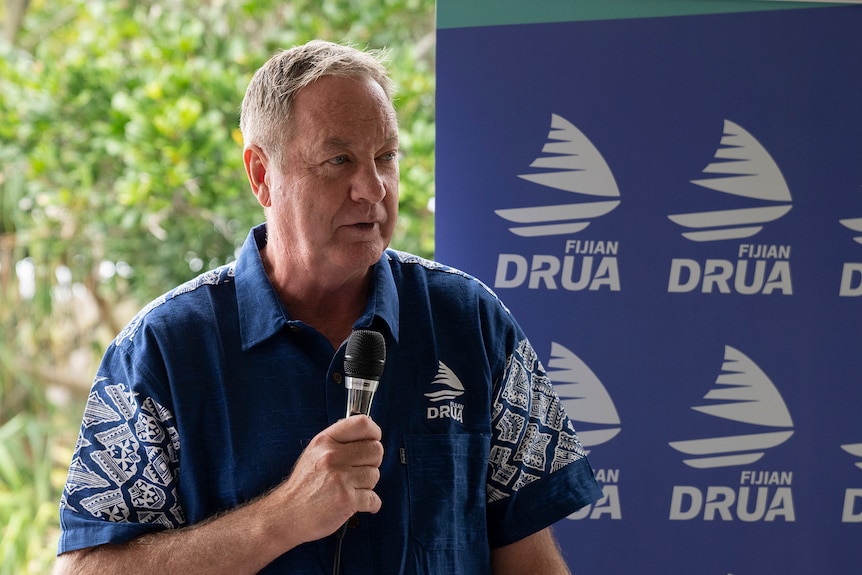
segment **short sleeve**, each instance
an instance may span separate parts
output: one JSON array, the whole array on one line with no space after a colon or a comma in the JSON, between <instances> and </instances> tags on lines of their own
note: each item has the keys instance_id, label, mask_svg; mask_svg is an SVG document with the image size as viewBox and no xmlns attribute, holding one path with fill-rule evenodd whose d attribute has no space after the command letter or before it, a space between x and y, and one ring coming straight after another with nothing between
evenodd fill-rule
<instances>
[{"instance_id":1,"label":"short sleeve","mask_svg":"<svg viewBox=\"0 0 862 575\"><path fill-rule=\"evenodd\" d=\"M174 417L147 378L145 368L131 355L113 345L106 354L88 397L80 431L60 505L61 534L58 553L108 543L120 543L149 532L183 526L186 521L177 498L180 444Z\"/></svg>"},{"instance_id":2,"label":"short sleeve","mask_svg":"<svg viewBox=\"0 0 862 575\"><path fill-rule=\"evenodd\" d=\"M580 508L599 499L602 494L578 437L534 350L527 339L521 339L507 358L504 375L494 394L492 409L492 439L489 457L489 472L487 485L489 538L492 547L507 545L548 526Z\"/></svg>"}]
</instances>

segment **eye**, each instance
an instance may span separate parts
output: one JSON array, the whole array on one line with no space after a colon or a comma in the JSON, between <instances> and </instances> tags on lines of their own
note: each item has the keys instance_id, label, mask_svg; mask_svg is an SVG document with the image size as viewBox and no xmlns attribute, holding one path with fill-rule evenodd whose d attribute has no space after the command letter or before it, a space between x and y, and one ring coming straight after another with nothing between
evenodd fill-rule
<instances>
[{"instance_id":1,"label":"eye","mask_svg":"<svg viewBox=\"0 0 862 575\"><path fill-rule=\"evenodd\" d=\"M343 155L339 155L334 157L329 160L330 163L336 165L341 165L347 163L348 159L347 156Z\"/></svg>"},{"instance_id":2,"label":"eye","mask_svg":"<svg viewBox=\"0 0 862 575\"><path fill-rule=\"evenodd\" d=\"M395 161L399 159L399 153L396 149L385 153L380 156L380 159L384 161Z\"/></svg>"}]
</instances>

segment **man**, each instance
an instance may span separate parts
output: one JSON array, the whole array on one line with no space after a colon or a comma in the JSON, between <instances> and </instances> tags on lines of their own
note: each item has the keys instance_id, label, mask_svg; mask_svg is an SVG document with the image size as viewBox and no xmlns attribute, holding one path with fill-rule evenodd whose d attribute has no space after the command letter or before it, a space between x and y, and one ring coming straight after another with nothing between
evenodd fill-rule
<instances>
[{"instance_id":1,"label":"man","mask_svg":"<svg viewBox=\"0 0 862 575\"><path fill-rule=\"evenodd\" d=\"M398 136L390 79L375 55L318 40L274 56L253 77L241 107L245 165L251 188L264 210L266 224L252 230L235 263L209 272L161 297L142 310L109 347L93 384L61 506L62 528L56 573L330 573L339 555L345 574L362 573L568 573L548 526L601 496L585 454L528 341L504 305L478 280L439 264L387 249L396 224L398 188ZM354 329L378 330L386 339L387 359L371 415L344 418L346 395L342 381L345 341ZM346 521L350 525L338 550L335 534Z\"/></svg>"}]
</instances>

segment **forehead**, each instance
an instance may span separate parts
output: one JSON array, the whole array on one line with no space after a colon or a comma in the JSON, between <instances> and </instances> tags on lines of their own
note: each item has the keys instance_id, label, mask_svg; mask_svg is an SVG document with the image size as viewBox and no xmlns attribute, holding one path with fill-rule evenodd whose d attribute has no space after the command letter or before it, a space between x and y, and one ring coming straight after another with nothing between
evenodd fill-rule
<instances>
[{"instance_id":1,"label":"forehead","mask_svg":"<svg viewBox=\"0 0 862 575\"><path fill-rule=\"evenodd\" d=\"M318 141L366 139L370 138L387 140L397 137L397 123L394 108L380 85L370 78L352 78L325 76L300 90L297 94L292 107L292 128L297 139L311 138Z\"/></svg>"}]
</instances>

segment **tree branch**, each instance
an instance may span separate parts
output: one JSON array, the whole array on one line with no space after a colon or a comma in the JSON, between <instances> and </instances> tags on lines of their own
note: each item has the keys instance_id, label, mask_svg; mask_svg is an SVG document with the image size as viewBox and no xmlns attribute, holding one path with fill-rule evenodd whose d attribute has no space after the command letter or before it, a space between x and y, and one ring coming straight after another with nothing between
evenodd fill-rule
<instances>
[{"instance_id":1,"label":"tree branch","mask_svg":"<svg viewBox=\"0 0 862 575\"><path fill-rule=\"evenodd\" d=\"M26 10L29 4L29 0L7 0L7 18L4 24L4 38L9 45L15 45L18 33L20 30Z\"/></svg>"}]
</instances>

